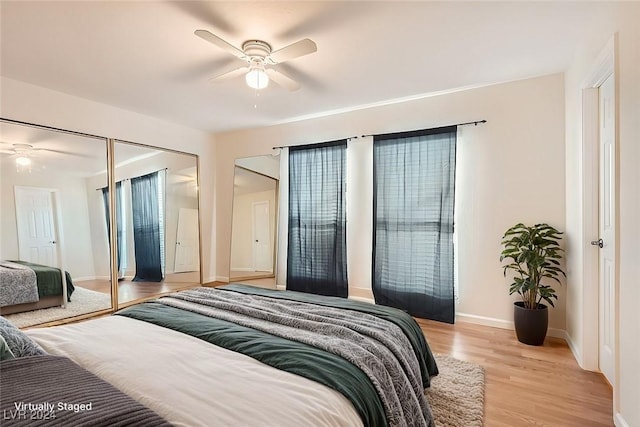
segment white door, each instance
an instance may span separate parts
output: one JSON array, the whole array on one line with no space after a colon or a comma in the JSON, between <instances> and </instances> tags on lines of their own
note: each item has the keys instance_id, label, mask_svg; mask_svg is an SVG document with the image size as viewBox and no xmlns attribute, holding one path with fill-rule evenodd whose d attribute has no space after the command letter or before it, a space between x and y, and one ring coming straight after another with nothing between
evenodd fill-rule
<instances>
[{"instance_id":1,"label":"white door","mask_svg":"<svg viewBox=\"0 0 640 427\"><path fill-rule=\"evenodd\" d=\"M33 187L16 187L14 189L15 194L16 214L18 232L19 252L20 260L51 266L57 266L58 262L56 229L53 208L53 194L51 190Z\"/></svg>"},{"instance_id":2,"label":"white door","mask_svg":"<svg viewBox=\"0 0 640 427\"><path fill-rule=\"evenodd\" d=\"M270 226L270 215L269 200L252 203L253 237L253 253L254 271L273 272L273 261Z\"/></svg>"},{"instance_id":3,"label":"white door","mask_svg":"<svg viewBox=\"0 0 640 427\"><path fill-rule=\"evenodd\" d=\"M198 209L179 208L177 231L174 272L176 273L183 272L198 271L199 267L199 243L198 220Z\"/></svg>"},{"instance_id":4,"label":"white door","mask_svg":"<svg viewBox=\"0 0 640 427\"><path fill-rule=\"evenodd\" d=\"M614 384L615 374L615 285L616 281L615 260L615 228L616 206L615 184L616 168L614 79L612 75L599 87L599 125L600 129L599 144L599 234L600 241L592 242L600 245L599 254L599 361L600 369L612 386Z\"/></svg>"}]
</instances>

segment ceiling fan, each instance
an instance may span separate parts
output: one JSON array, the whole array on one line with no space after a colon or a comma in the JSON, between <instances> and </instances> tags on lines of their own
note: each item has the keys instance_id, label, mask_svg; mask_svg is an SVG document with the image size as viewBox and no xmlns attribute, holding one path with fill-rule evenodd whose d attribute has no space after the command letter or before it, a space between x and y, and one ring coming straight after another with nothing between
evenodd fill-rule
<instances>
[{"instance_id":1,"label":"ceiling fan","mask_svg":"<svg viewBox=\"0 0 640 427\"><path fill-rule=\"evenodd\" d=\"M38 152L45 152L61 154L67 155L82 156L80 153L75 153L75 152L56 149L40 147L37 147L31 144L21 143L9 143L0 141L1 147L0 145L0 153L4 154L8 154L14 156L29 156L37 153ZM3 148L2 146L10 146L7 148Z\"/></svg>"},{"instance_id":2,"label":"ceiling fan","mask_svg":"<svg viewBox=\"0 0 640 427\"><path fill-rule=\"evenodd\" d=\"M195 35L215 45L242 60L246 61L247 65L210 78L209 81L217 81L240 76L244 74L248 86L256 90L266 88L270 80L290 91L294 91L300 89L300 84L290 77L274 68L276 65L317 51L316 43L309 39L304 39L274 51L268 43L260 40L249 40L244 42L241 49L234 46L221 38L206 30L196 30Z\"/></svg>"},{"instance_id":3,"label":"ceiling fan","mask_svg":"<svg viewBox=\"0 0 640 427\"><path fill-rule=\"evenodd\" d=\"M45 152L68 155L72 155L84 157L80 154L62 150L35 147L31 144L19 143L13 143L0 142L0 154L7 154L9 158L14 158L17 166L28 167L32 164L32 158L41 152ZM8 146L8 148L3 148L3 146Z\"/></svg>"},{"instance_id":4,"label":"ceiling fan","mask_svg":"<svg viewBox=\"0 0 640 427\"><path fill-rule=\"evenodd\" d=\"M16 166L19 172L23 168L27 168L30 172L32 163L32 155L35 149L32 145L28 144L11 144L2 142L3 145L8 145L11 147L8 149L4 149L0 150L0 153L9 155L9 158L14 158Z\"/></svg>"}]
</instances>

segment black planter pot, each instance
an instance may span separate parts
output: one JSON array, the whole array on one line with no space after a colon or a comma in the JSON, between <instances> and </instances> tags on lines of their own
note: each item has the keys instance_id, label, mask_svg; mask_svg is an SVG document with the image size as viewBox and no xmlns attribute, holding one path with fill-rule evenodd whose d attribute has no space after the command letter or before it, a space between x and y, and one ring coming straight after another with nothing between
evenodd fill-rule
<instances>
[{"instance_id":1,"label":"black planter pot","mask_svg":"<svg viewBox=\"0 0 640 427\"><path fill-rule=\"evenodd\" d=\"M548 325L548 307L542 304L538 304L538 309L531 309L525 308L522 301L514 302L514 321L516 333L518 340L525 344L538 346L543 344L546 336Z\"/></svg>"}]
</instances>

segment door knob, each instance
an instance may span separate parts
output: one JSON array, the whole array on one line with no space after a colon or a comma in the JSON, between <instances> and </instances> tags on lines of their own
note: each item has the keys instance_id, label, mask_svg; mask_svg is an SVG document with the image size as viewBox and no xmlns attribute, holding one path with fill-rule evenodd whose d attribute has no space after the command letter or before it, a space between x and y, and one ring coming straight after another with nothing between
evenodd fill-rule
<instances>
[{"instance_id":1,"label":"door knob","mask_svg":"<svg viewBox=\"0 0 640 427\"><path fill-rule=\"evenodd\" d=\"M600 239L592 241L591 240L591 245L598 246L599 248L603 248L603 239L600 238Z\"/></svg>"},{"instance_id":2,"label":"door knob","mask_svg":"<svg viewBox=\"0 0 640 427\"><path fill-rule=\"evenodd\" d=\"M51 241L48 243L52 244L56 244L56 241Z\"/></svg>"}]
</instances>

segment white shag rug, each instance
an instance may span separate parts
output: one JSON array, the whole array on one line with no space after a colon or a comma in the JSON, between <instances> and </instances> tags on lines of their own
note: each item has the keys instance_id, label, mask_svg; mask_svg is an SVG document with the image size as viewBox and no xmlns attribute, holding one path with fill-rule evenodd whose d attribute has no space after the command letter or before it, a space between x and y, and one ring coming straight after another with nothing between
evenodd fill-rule
<instances>
[{"instance_id":1,"label":"white shag rug","mask_svg":"<svg viewBox=\"0 0 640 427\"><path fill-rule=\"evenodd\" d=\"M485 378L484 369L480 366L443 355L435 355L440 374L432 379L431 386L425 393L430 404L437 427L482 427L484 418L484 398Z\"/></svg>"},{"instance_id":2,"label":"white shag rug","mask_svg":"<svg viewBox=\"0 0 640 427\"><path fill-rule=\"evenodd\" d=\"M66 318L102 310L107 309L111 307L111 295L90 290L77 286L76 287L66 308L59 307L55 307L27 312L12 314L3 316L19 328L36 325Z\"/></svg>"}]
</instances>

